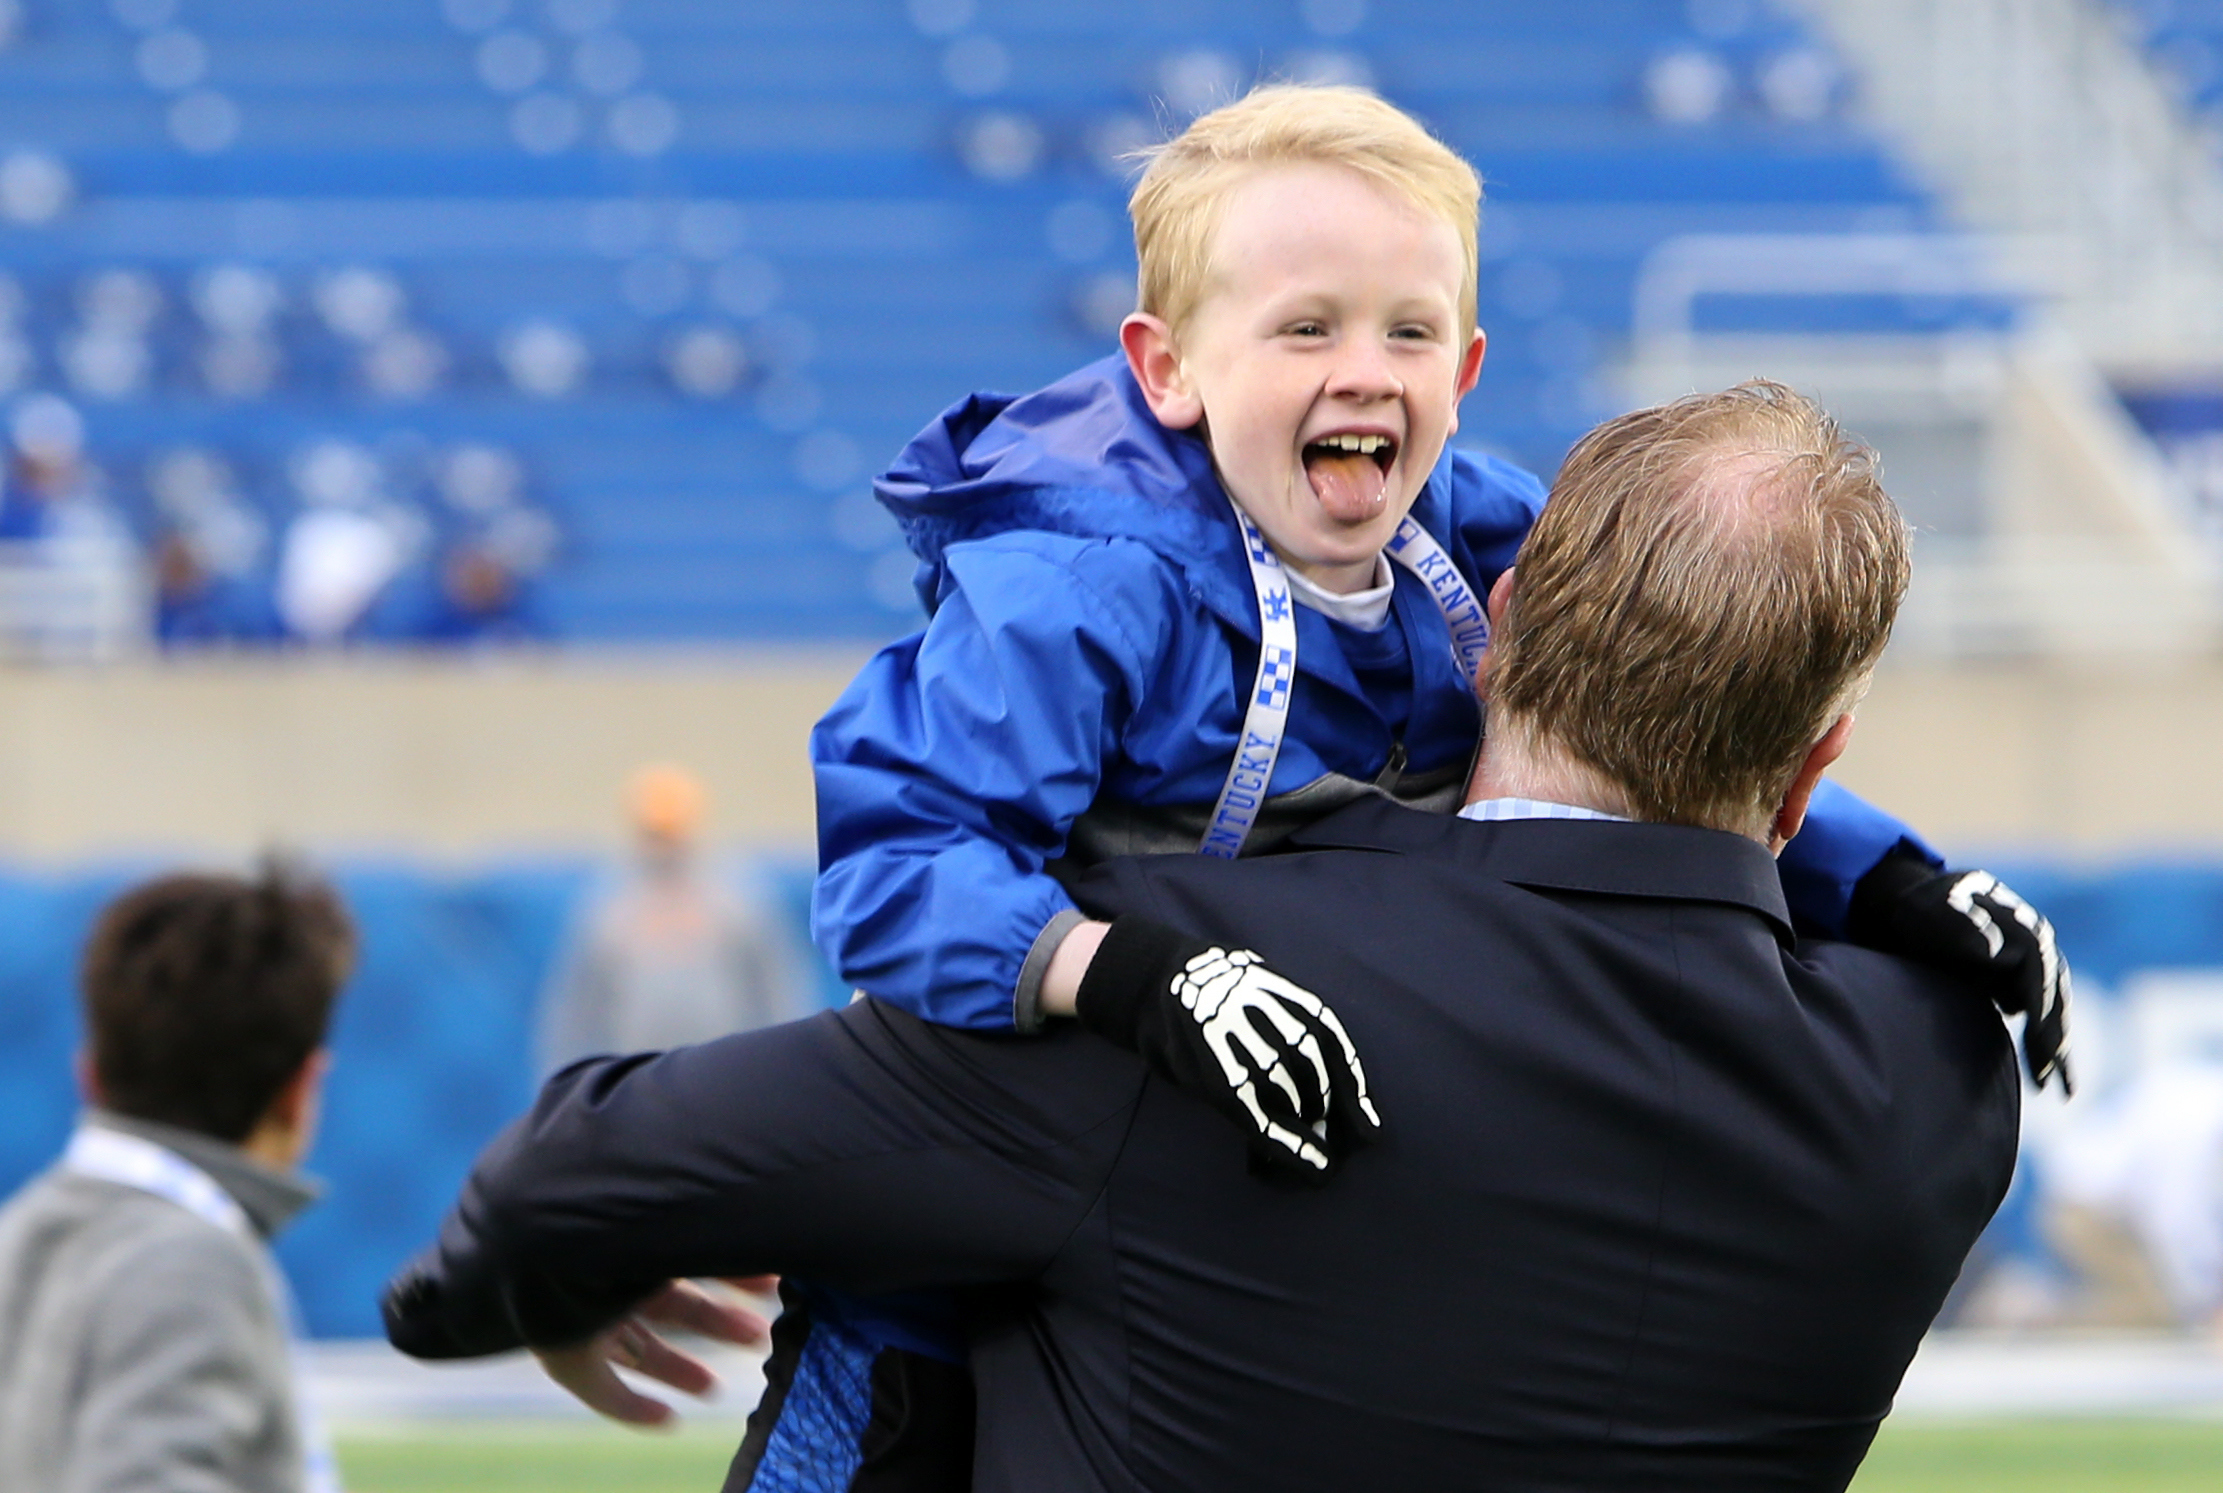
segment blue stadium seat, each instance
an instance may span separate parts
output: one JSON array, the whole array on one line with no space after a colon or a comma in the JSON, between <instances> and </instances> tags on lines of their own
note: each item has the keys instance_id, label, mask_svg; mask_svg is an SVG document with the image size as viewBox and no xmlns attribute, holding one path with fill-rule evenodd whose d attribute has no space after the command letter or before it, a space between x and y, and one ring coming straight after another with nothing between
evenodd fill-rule
<instances>
[{"instance_id":1,"label":"blue stadium seat","mask_svg":"<svg viewBox=\"0 0 2223 1493\"><path fill-rule=\"evenodd\" d=\"M2160 74L2193 108L2214 118L2217 105L2223 105L2223 5L2211 0L2114 0L2115 7L2130 31L2143 42Z\"/></svg>"}]
</instances>

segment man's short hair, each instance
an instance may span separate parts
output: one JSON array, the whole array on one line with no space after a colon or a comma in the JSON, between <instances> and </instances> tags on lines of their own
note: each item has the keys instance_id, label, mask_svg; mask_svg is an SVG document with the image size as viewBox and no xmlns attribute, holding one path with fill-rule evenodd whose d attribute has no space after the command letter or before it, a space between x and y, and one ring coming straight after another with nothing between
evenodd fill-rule
<instances>
[{"instance_id":1,"label":"man's short hair","mask_svg":"<svg viewBox=\"0 0 2223 1493\"><path fill-rule=\"evenodd\" d=\"M125 892L101 912L84 952L81 982L91 1061L104 1106L121 1115L174 1125L235 1143L247 1138L289 1079L324 1041L332 1004L353 956L353 925L331 888L273 861L252 878L208 872L166 875Z\"/></svg>"},{"instance_id":2,"label":"man's short hair","mask_svg":"<svg viewBox=\"0 0 2223 1493\"><path fill-rule=\"evenodd\" d=\"M1459 233L1463 266L1460 300L1463 337L1476 327L1480 180L1471 166L1409 116L1366 90L1353 87L1280 84L1259 87L1242 99L1197 117L1178 137L1147 153L1148 165L1129 199L1139 270L1139 308L1180 331L1202 297L1209 278L1212 243L1226 198L1243 177L1266 165L1330 163L1354 170L1394 197L1451 225Z\"/></svg>"},{"instance_id":3,"label":"man's short hair","mask_svg":"<svg viewBox=\"0 0 2223 1493\"><path fill-rule=\"evenodd\" d=\"M1858 698L1886 642L1910 572L1906 525L1879 482L1876 457L1813 402L1779 383L1758 380L1624 415L1592 431L1572 450L1518 559L1513 596L1492 650L1490 707L1549 749L1605 776L1640 818L1749 832L1771 816L1811 747Z\"/></svg>"}]
</instances>

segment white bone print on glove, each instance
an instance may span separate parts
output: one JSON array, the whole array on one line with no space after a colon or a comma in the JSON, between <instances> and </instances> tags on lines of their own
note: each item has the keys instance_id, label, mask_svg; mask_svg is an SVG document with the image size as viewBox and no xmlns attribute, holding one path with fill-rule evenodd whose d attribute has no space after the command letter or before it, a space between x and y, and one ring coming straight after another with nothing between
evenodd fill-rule
<instances>
[{"instance_id":1,"label":"white bone print on glove","mask_svg":"<svg viewBox=\"0 0 2223 1493\"><path fill-rule=\"evenodd\" d=\"M1340 1068L1363 1115L1376 1127L1380 1123L1357 1052L1337 1015L1314 994L1266 966L1256 952L1213 947L1191 958L1172 982L1171 990L1197 1023L1202 1038L1261 1136L1317 1170L1327 1170L1327 1115L1334 1098L1333 1063Z\"/></svg>"}]
</instances>

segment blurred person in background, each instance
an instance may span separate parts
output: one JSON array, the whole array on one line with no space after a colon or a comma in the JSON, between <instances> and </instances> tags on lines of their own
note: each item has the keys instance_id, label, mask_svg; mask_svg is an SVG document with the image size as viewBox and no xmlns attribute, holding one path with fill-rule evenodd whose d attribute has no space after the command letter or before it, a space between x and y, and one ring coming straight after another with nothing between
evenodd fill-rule
<instances>
[{"instance_id":1,"label":"blurred person in background","mask_svg":"<svg viewBox=\"0 0 2223 1493\"><path fill-rule=\"evenodd\" d=\"M708 801L699 780L681 767L659 764L642 768L626 785L625 802L632 838L631 861L618 884L585 907L544 999L537 1042L540 1070L547 1074L586 1055L671 1048L807 1015L816 1006L798 950L761 893L747 895L712 872L702 852L701 834Z\"/></svg>"},{"instance_id":2,"label":"blurred person in background","mask_svg":"<svg viewBox=\"0 0 2223 1493\"><path fill-rule=\"evenodd\" d=\"M547 637L547 630L532 602L529 573L516 565L496 541L473 535L451 545L441 557L431 597L412 630L412 640L427 644L464 646L481 643L522 642Z\"/></svg>"},{"instance_id":3,"label":"blurred person in background","mask_svg":"<svg viewBox=\"0 0 2223 1493\"><path fill-rule=\"evenodd\" d=\"M60 509L81 490L83 474L80 464L83 433L81 420L69 404L52 396L35 395L17 404L11 423L5 491L0 494L0 540L21 542L44 539L54 530Z\"/></svg>"},{"instance_id":4,"label":"blurred person in background","mask_svg":"<svg viewBox=\"0 0 2223 1493\"><path fill-rule=\"evenodd\" d=\"M241 493L231 465L216 452L190 447L166 452L149 465L146 481L157 523L153 568L156 638L166 647L275 642L283 635L263 563L269 549L269 525Z\"/></svg>"},{"instance_id":5,"label":"blurred person in background","mask_svg":"<svg viewBox=\"0 0 2223 1493\"><path fill-rule=\"evenodd\" d=\"M337 439L318 441L296 456L292 476L301 504L286 524L279 541L274 603L288 635L311 645L334 645L361 637L381 599L425 550L428 526L422 514L388 490L388 473L370 448Z\"/></svg>"},{"instance_id":6,"label":"blurred person in background","mask_svg":"<svg viewBox=\"0 0 2223 1493\"><path fill-rule=\"evenodd\" d=\"M6 484L0 495L0 632L16 650L47 658L112 653L128 640L145 637L148 622L136 544L105 496L99 470L86 458L84 422L72 404L52 394L34 394L19 401L11 412Z\"/></svg>"},{"instance_id":7,"label":"blurred person in background","mask_svg":"<svg viewBox=\"0 0 2223 1493\"><path fill-rule=\"evenodd\" d=\"M537 578L549 563L557 544L556 525L545 511L526 500L524 466L513 453L494 445L470 444L450 452L438 465L436 483L445 532L436 564L407 606L397 632L408 641L450 646L527 641L548 637L551 631L537 603Z\"/></svg>"},{"instance_id":8,"label":"blurred person in background","mask_svg":"<svg viewBox=\"0 0 2223 1493\"><path fill-rule=\"evenodd\" d=\"M353 955L349 917L331 890L271 865L254 878L214 874L165 875L124 894L100 915L83 956L82 991L87 1043L78 1071L88 1110L62 1159L0 1209L0 1489L54 1493L137 1488L175 1493L316 1493L338 1487L329 1456L295 1396L289 1296L266 1240L316 1197L316 1185L297 1170L315 1132L330 1012Z\"/></svg>"},{"instance_id":9,"label":"blurred person in background","mask_svg":"<svg viewBox=\"0 0 2223 1493\"><path fill-rule=\"evenodd\" d=\"M86 458L84 421L73 406L59 397L39 393L18 403L10 422L11 449L4 500L0 500L0 540L63 542L99 541L129 547L125 531L103 496L99 473Z\"/></svg>"}]
</instances>

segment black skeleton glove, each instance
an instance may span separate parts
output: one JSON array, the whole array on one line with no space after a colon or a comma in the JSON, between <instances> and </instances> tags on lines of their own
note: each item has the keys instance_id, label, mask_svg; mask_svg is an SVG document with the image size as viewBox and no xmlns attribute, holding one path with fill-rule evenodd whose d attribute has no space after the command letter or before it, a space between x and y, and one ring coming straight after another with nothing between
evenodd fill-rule
<instances>
[{"instance_id":1,"label":"black skeleton glove","mask_svg":"<svg viewBox=\"0 0 2223 1493\"><path fill-rule=\"evenodd\" d=\"M2032 1079L2041 1088L2057 1073L2065 1095L2073 1094L2068 1035L2071 977L2049 921L1989 873L1971 870L1939 870L1903 848L1888 855L1856 884L1847 929L1853 942L1924 963L1968 973L1986 981L1993 1000L2005 1013L2026 1015L2022 1051Z\"/></svg>"},{"instance_id":2,"label":"black skeleton glove","mask_svg":"<svg viewBox=\"0 0 2223 1493\"><path fill-rule=\"evenodd\" d=\"M1353 1146L1370 1141L1381 1129L1362 1064L1339 1018L1318 997L1273 971L1253 951L1217 946L1146 919L1124 915L1113 921L1076 994L1076 1014L1084 1027L1141 1056L1152 1070L1213 1105L1246 1132L1253 1172L1324 1182Z\"/></svg>"}]
</instances>

